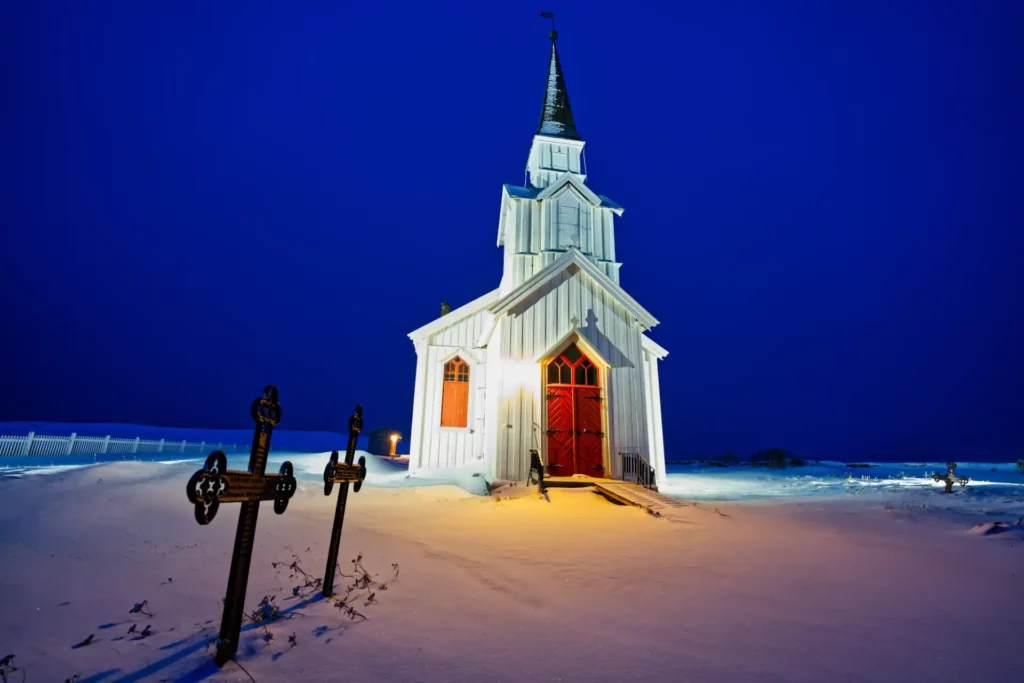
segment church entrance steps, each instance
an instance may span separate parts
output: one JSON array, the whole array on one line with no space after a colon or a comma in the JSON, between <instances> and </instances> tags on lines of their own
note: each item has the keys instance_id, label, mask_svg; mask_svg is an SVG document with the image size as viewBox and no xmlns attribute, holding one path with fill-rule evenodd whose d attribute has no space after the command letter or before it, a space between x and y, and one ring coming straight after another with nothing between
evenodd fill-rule
<instances>
[{"instance_id":1,"label":"church entrance steps","mask_svg":"<svg viewBox=\"0 0 1024 683\"><path fill-rule=\"evenodd\" d=\"M545 487L575 488L582 487L592 487L597 483L605 480L584 475L576 475L572 476L544 476L544 483Z\"/></svg>"},{"instance_id":2,"label":"church entrance steps","mask_svg":"<svg viewBox=\"0 0 1024 683\"><path fill-rule=\"evenodd\" d=\"M617 503L639 507L658 516L669 515L690 505L690 503L667 496L634 483L608 479L581 476L544 478L544 487L593 487L596 492Z\"/></svg>"}]
</instances>

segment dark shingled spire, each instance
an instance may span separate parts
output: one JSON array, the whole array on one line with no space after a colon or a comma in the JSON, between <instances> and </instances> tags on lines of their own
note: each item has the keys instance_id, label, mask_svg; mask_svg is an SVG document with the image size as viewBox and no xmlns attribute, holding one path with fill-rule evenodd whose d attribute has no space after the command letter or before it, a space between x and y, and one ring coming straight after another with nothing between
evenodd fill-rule
<instances>
[{"instance_id":1,"label":"dark shingled spire","mask_svg":"<svg viewBox=\"0 0 1024 683\"><path fill-rule=\"evenodd\" d=\"M549 69L540 124L536 134L577 140L581 139L576 129L570 105L564 77L559 60L556 46L557 32L552 30L550 36L552 42Z\"/></svg>"}]
</instances>

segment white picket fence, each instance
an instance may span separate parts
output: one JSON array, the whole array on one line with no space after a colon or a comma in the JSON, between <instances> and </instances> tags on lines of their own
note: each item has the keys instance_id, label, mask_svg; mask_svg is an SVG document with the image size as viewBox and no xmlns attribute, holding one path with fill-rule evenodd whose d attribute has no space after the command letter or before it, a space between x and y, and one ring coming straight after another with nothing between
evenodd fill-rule
<instances>
[{"instance_id":1,"label":"white picket fence","mask_svg":"<svg viewBox=\"0 0 1024 683\"><path fill-rule=\"evenodd\" d=\"M68 436L37 435L30 431L27 436L0 436L0 456L35 455L76 455L151 453L192 453L206 455L212 450L217 449L230 453L237 451L237 444L226 445L217 443L158 440L145 440L137 438L89 437L78 436L76 432Z\"/></svg>"}]
</instances>

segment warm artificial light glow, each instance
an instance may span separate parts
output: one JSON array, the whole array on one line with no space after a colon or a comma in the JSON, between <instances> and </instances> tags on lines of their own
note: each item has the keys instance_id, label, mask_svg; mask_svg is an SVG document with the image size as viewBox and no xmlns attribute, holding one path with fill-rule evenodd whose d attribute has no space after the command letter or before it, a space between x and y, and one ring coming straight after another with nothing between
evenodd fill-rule
<instances>
[{"instance_id":1,"label":"warm artificial light glow","mask_svg":"<svg viewBox=\"0 0 1024 683\"><path fill-rule=\"evenodd\" d=\"M514 397L519 391L524 390L533 392L539 396L540 384L541 364L528 361L505 361L503 371L503 394L506 399Z\"/></svg>"}]
</instances>

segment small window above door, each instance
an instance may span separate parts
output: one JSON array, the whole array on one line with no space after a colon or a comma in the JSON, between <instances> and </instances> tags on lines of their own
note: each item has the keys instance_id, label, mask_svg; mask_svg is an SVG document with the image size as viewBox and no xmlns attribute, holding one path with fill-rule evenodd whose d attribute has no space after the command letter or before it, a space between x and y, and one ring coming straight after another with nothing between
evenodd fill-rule
<instances>
[{"instance_id":1,"label":"small window above door","mask_svg":"<svg viewBox=\"0 0 1024 683\"><path fill-rule=\"evenodd\" d=\"M575 343L568 347L555 359L548 364L547 371L547 384L551 384L582 386L599 386L599 374L598 369L579 349Z\"/></svg>"}]
</instances>

